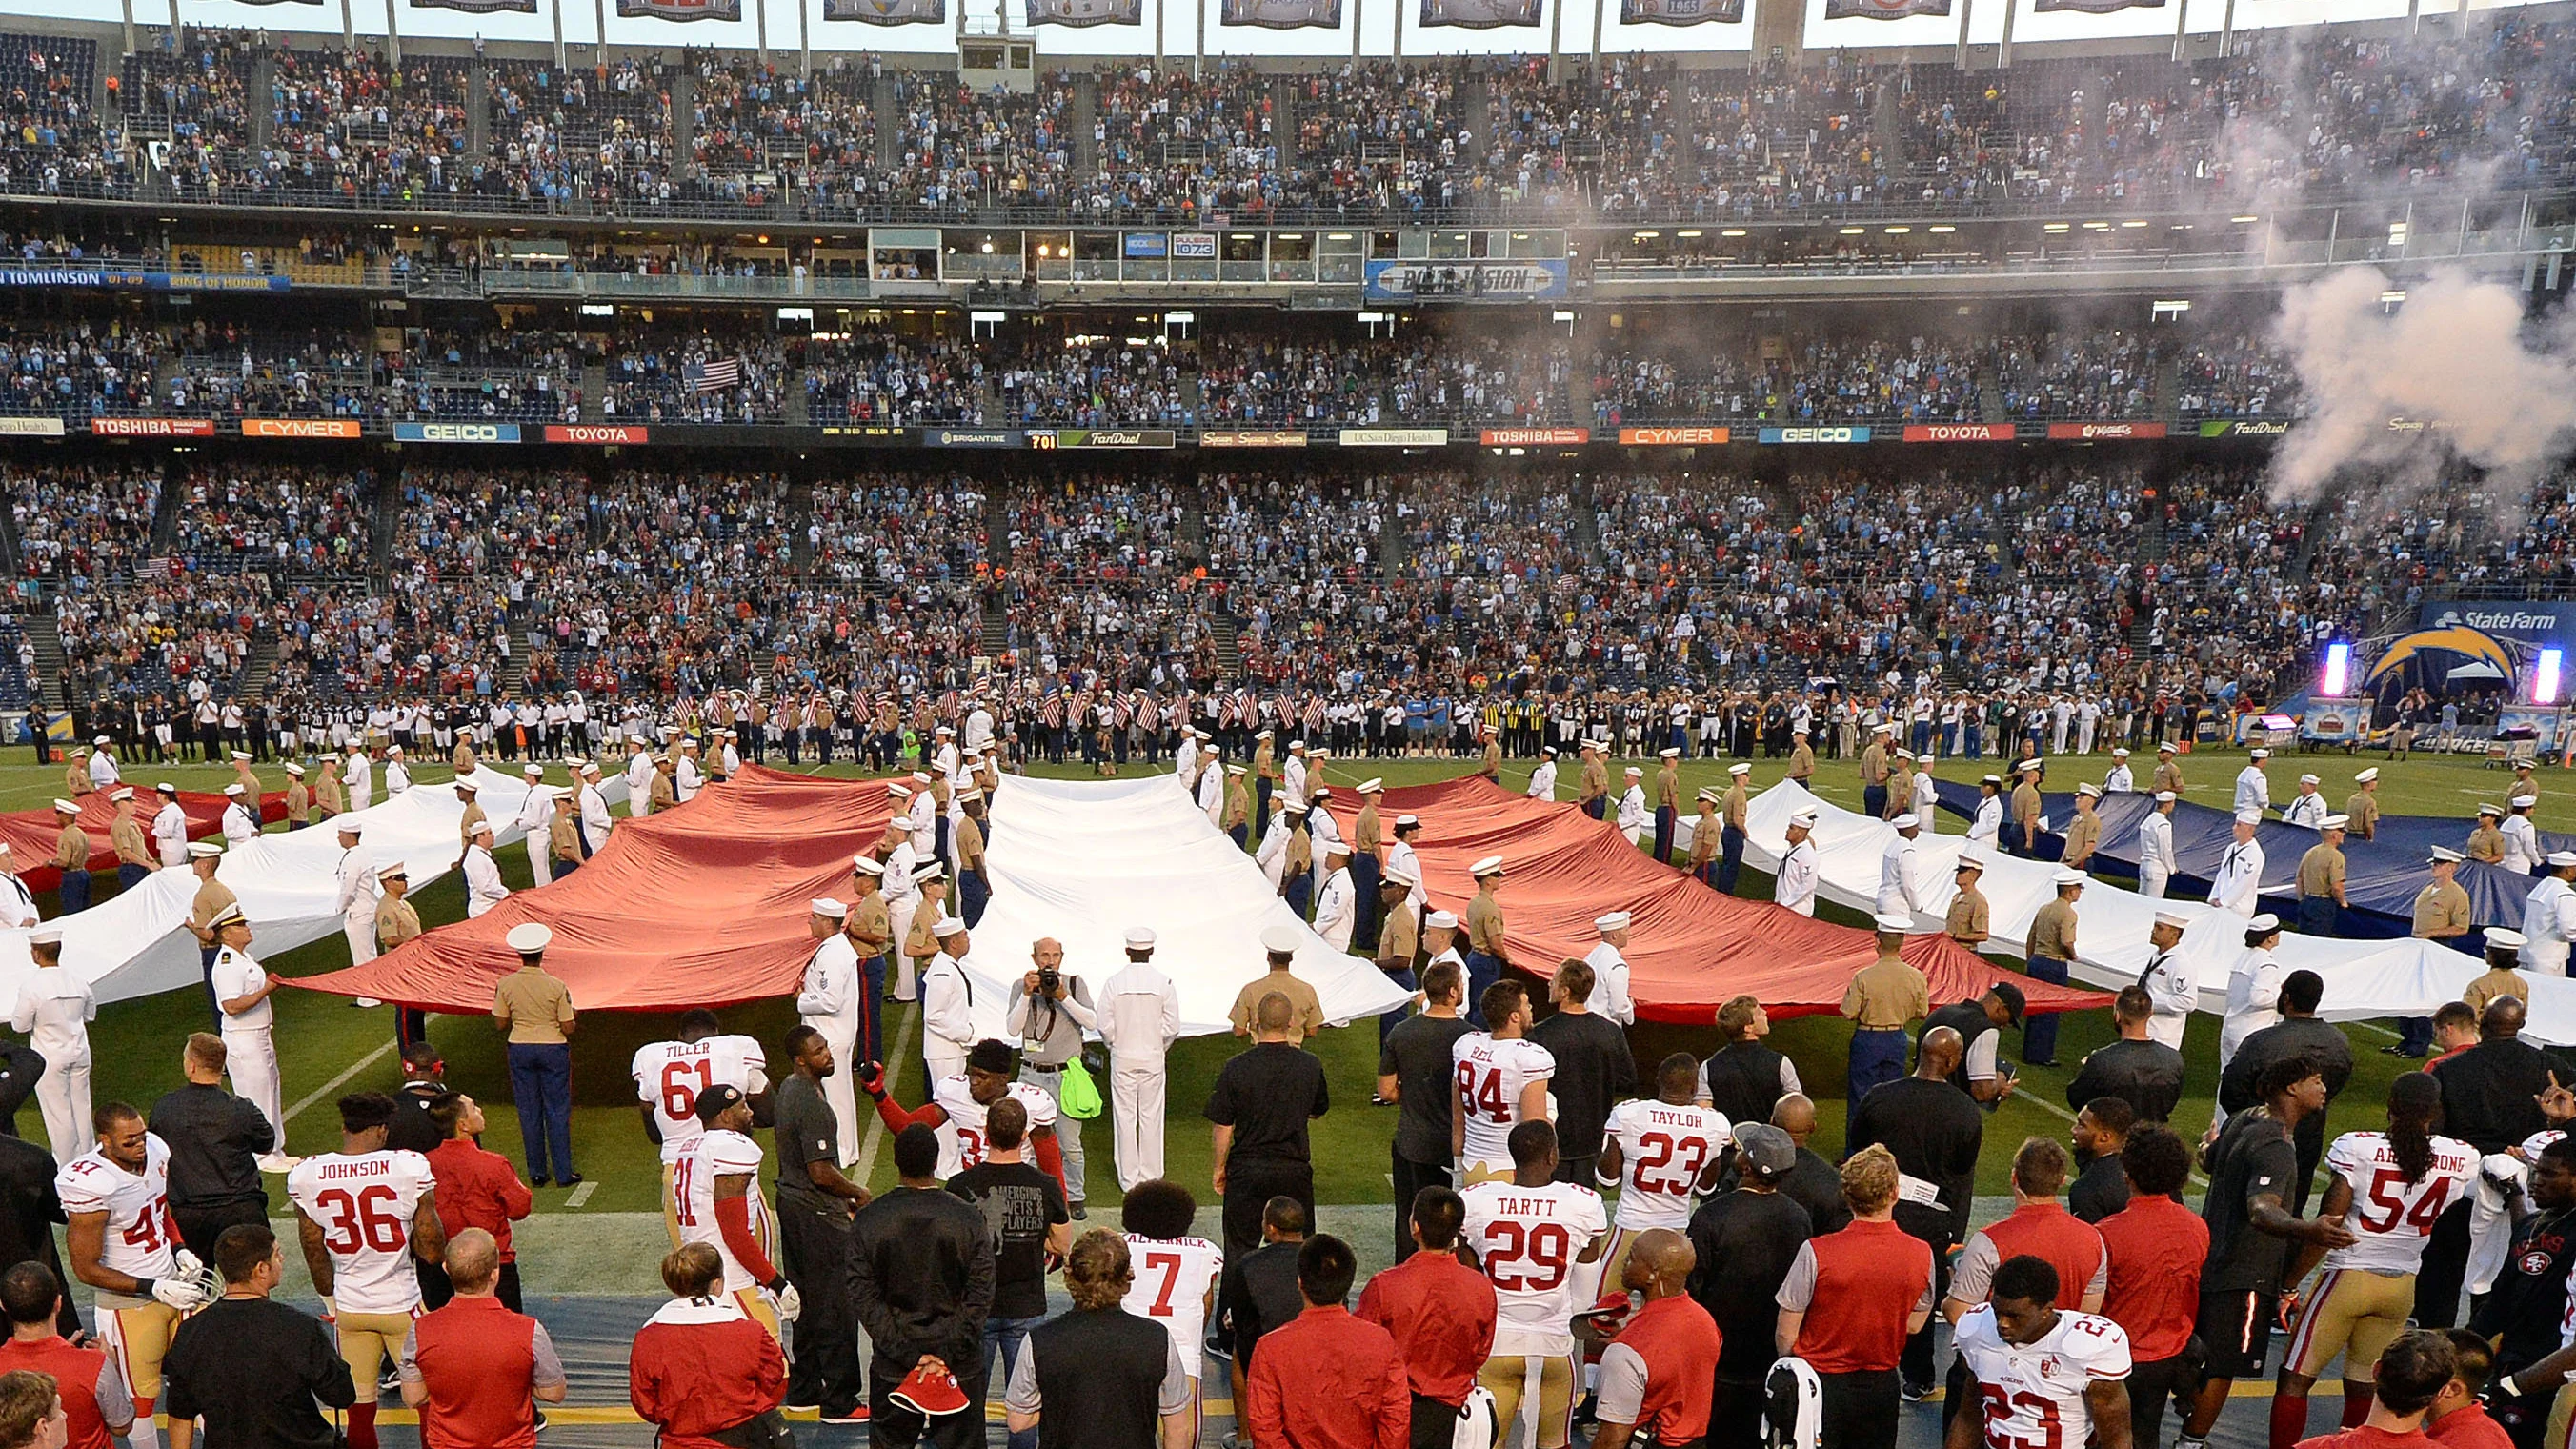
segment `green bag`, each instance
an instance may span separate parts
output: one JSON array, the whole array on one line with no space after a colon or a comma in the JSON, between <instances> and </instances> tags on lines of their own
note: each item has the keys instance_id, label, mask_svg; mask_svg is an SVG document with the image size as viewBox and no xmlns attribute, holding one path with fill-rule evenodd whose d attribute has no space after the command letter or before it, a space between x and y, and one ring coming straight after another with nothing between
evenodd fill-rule
<instances>
[{"instance_id":1,"label":"green bag","mask_svg":"<svg viewBox=\"0 0 2576 1449\"><path fill-rule=\"evenodd\" d=\"M1096 1086L1080 1058L1076 1057L1067 1061L1062 1068L1059 1103L1064 1115L1081 1120L1090 1120L1102 1115L1103 1103Z\"/></svg>"}]
</instances>

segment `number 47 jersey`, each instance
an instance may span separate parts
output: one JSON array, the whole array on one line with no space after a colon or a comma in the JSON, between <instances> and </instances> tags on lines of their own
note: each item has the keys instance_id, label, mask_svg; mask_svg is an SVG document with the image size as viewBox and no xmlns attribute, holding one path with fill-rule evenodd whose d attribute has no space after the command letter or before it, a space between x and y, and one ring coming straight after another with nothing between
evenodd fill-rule
<instances>
[{"instance_id":1,"label":"number 47 jersey","mask_svg":"<svg viewBox=\"0 0 2576 1449\"><path fill-rule=\"evenodd\" d=\"M2357 1238L2351 1246L2330 1251L2324 1260L2326 1270L2357 1269L2409 1274L2417 1272L2436 1218L2472 1188L2480 1159L2472 1145L2439 1134L2431 1137L2431 1165L2419 1181L2409 1181L2385 1132L2358 1131L2341 1135L2328 1149L2325 1163L2349 1185L2353 1199L2344 1224Z\"/></svg>"}]
</instances>

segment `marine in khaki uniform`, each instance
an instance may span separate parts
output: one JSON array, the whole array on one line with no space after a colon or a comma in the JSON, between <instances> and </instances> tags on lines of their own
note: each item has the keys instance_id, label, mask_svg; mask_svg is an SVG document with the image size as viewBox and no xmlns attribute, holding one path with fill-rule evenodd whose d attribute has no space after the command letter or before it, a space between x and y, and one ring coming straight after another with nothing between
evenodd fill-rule
<instances>
[{"instance_id":1,"label":"marine in khaki uniform","mask_svg":"<svg viewBox=\"0 0 2576 1449\"><path fill-rule=\"evenodd\" d=\"M1315 989L1292 971L1298 936L1289 927L1270 927L1261 934L1269 970L1243 987L1229 1011L1234 1036L1250 1037L1254 1009L1262 998L1275 990L1287 998L1292 1008L1292 1044L1301 1044L1324 1026L1324 1015Z\"/></svg>"},{"instance_id":2,"label":"marine in khaki uniform","mask_svg":"<svg viewBox=\"0 0 2576 1449\"><path fill-rule=\"evenodd\" d=\"M1905 1069L1910 1024L1928 1016L1931 1009L1928 982L1920 970L1899 955L1911 922L1902 915L1882 915L1875 918L1878 958L1853 976L1840 1005L1841 1014L1855 1024L1849 1052L1846 1134L1863 1098L1873 1087L1900 1079Z\"/></svg>"},{"instance_id":3,"label":"marine in khaki uniform","mask_svg":"<svg viewBox=\"0 0 2576 1449\"><path fill-rule=\"evenodd\" d=\"M2183 776L2176 759L2176 748L2171 742L2159 746L2159 760L2154 773L2154 790L2159 791L2170 791L2179 796L2185 792Z\"/></svg>"},{"instance_id":4,"label":"marine in khaki uniform","mask_svg":"<svg viewBox=\"0 0 2576 1449\"><path fill-rule=\"evenodd\" d=\"M2102 791L2090 781L2077 785L2075 818L2069 822L2064 839L2063 865L2078 870L2089 870L2089 861L2100 845L2102 824L2096 805Z\"/></svg>"},{"instance_id":5,"label":"marine in khaki uniform","mask_svg":"<svg viewBox=\"0 0 2576 1449\"><path fill-rule=\"evenodd\" d=\"M340 764L336 758L326 756L321 763L321 774L315 786L315 801L323 819L333 817L346 812L346 790L340 775Z\"/></svg>"},{"instance_id":6,"label":"marine in khaki uniform","mask_svg":"<svg viewBox=\"0 0 2576 1449\"><path fill-rule=\"evenodd\" d=\"M2530 999L2530 982L2514 969L2527 939L2519 931L2498 927L2486 931L2485 940L2487 970L2468 984L2461 999L2481 1018L2487 1006L2500 997L2510 996L2527 1003Z\"/></svg>"},{"instance_id":7,"label":"marine in khaki uniform","mask_svg":"<svg viewBox=\"0 0 2576 1449\"><path fill-rule=\"evenodd\" d=\"M1812 777L1816 769L1816 758L1812 744L1808 736L1802 734L1796 737L1793 744L1787 771L1787 778L1802 785Z\"/></svg>"},{"instance_id":8,"label":"marine in khaki uniform","mask_svg":"<svg viewBox=\"0 0 2576 1449\"><path fill-rule=\"evenodd\" d=\"M2448 941L2464 935L2472 928L2472 904L2468 893L2455 881L2457 866L2463 858L2459 852L2433 846L2427 861L2433 879L2420 890L2413 904L2412 937L2419 939Z\"/></svg>"},{"instance_id":9,"label":"marine in khaki uniform","mask_svg":"<svg viewBox=\"0 0 2576 1449\"><path fill-rule=\"evenodd\" d=\"M2466 858L2488 864L2500 864L2504 853L2504 839L2500 828L2503 812L2501 808L2492 804L2481 804L2478 813L2478 822L2466 841Z\"/></svg>"},{"instance_id":10,"label":"marine in khaki uniform","mask_svg":"<svg viewBox=\"0 0 2576 1449\"><path fill-rule=\"evenodd\" d=\"M2324 936L2334 935L2338 911L2345 906L2346 860L2340 847L2345 835L2346 816L2329 814L2321 823L2319 844L2309 848L2301 858L2296 877L2300 906L2300 927L2303 933Z\"/></svg>"},{"instance_id":11,"label":"marine in khaki uniform","mask_svg":"<svg viewBox=\"0 0 2576 1449\"><path fill-rule=\"evenodd\" d=\"M473 843L477 826L488 824L488 816L480 804L478 787L471 780L459 779L454 784L455 793L464 804L459 823L461 845L469 846Z\"/></svg>"},{"instance_id":12,"label":"marine in khaki uniform","mask_svg":"<svg viewBox=\"0 0 2576 1449\"><path fill-rule=\"evenodd\" d=\"M2006 840L2007 846L2026 858L2035 858L2042 806L2042 797L2037 785L2039 766L2036 760L2025 760L2017 767L2018 781L2010 792Z\"/></svg>"},{"instance_id":13,"label":"marine in khaki uniform","mask_svg":"<svg viewBox=\"0 0 2576 1449\"><path fill-rule=\"evenodd\" d=\"M461 776L472 774L477 767L477 756L470 739L460 736L451 752L450 762L455 773Z\"/></svg>"},{"instance_id":14,"label":"marine in khaki uniform","mask_svg":"<svg viewBox=\"0 0 2576 1449\"><path fill-rule=\"evenodd\" d=\"M60 874L60 914L69 915L88 908L91 902L92 881L88 871L95 844L78 822L80 804L68 799L56 799L53 803L60 826L54 851L50 860Z\"/></svg>"},{"instance_id":15,"label":"marine in khaki uniform","mask_svg":"<svg viewBox=\"0 0 2576 1449\"><path fill-rule=\"evenodd\" d=\"M1235 837L1239 847L1248 839L1250 802L1244 766L1231 765L1227 767L1228 774L1220 823L1220 829Z\"/></svg>"},{"instance_id":16,"label":"marine in khaki uniform","mask_svg":"<svg viewBox=\"0 0 2576 1449\"><path fill-rule=\"evenodd\" d=\"M135 814L133 788L121 785L112 795L117 807L117 814L110 827L110 845L118 860L120 890L128 889L145 875L160 868L157 857L152 851L141 821Z\"/></svg>"},{"instance_id":17,"label":"marine in khaki uniform","mask_svg":"<svg viewBox=\"0 0 2576 1449\"><path fill-rule=\"evenodd\" d=\"M2376 796L2379 772L2377 767L2368 767L2355 775L2357 789L2348 798L2345 813L2350 834L2364 840L2375 840L2376 826L2381 812Z\"/></svg>"},{"instance_id":18,"label":"marine in khaki uniform","mask_svg":"<svg viewBox=\"0 0 2576 1449\"><path fill-rule=\"evenodd\" d=\"M407 898L407 873L400 863L382 867L378 872L382 894L378 903L375 925L380 950L389 953L400 945L423 934L423 926L416 910Z\"/></svg>"},{"instance_id":19,"label":"marine in khaki uniform","mask_svg":"<svg viewBox=\"0 0 2576 1449\"><path fill-rule=\"evenodd\" d=\"M677 802L676 787L676 758L666 753L657 759L656 771L647 790L651 811L657 813L675 806Z\"/></svg>"},{"instance_id":20,"label":"marine in khaki uniform","mask_svg":"<svg viewBox=\"0 0 2576 1449\"><path fill-rule=\"evenodd\" d=\"M1861 753L1858 763L1858 772L1863 785L1864 813L1876 818L1884 818L1889 794L1886 785L1889 769L1887 741L1890 733L1889 726L1875 726L1871 742Z\"/></svg>"},{"instance_id":21,"label":"marine in khaki uniform","mask_svg":"<svg viewBox=\"0 0 2576 1449\"><path fill-rule=\"evenodd\" d=\"M1889 768L1885 793L1886 800L1880 811L1881 818L1892 819L1897 815L1912 813L1913 781L1913 757L1910 752L1901 749L1894 752Z\"/></svg>"},{"instance_id":22,"label":"marine in khaki uniform","mask_svg":"<svg viewBox=\"0 0 2576 1449\"><path fill-rule=\"evenodd\" d=\"M549 830L556 876L580 865L587 858L578 825L578 789L566 787L556 790L557 807Z\"/></svg>"},{"instance_id":23,"label":"marine in khaki uniform","mask_svg":"<svg viewBox=\"0 0 2576 1449\"><path fill-rule=\"evenodd\" d=\"M2025 940L2025 972L2034 980L2059 985L2068 984L2077 946L2077 902L2090 879L2081 871L2062 866L2051 875L2057 898L2039 907ZM2056 1015L2030 1016L2024 1023L2023 1051L2026 1064L2045 1066L2055 1064L2059 1021Z\"/></svg>"},{"instance_id":24,"label":"marine in khaki uniform","mask_svg":"<svg viewBox=\"0 0 2576 1449\"><path fill-rule=\"evenodd\" d=\"M88 746L74 748L68 759L65 779L68 798L78 801L97 787L89 775L86 757L92 752Z\"/></svg>"},{"instance_id":25,"label":"marine in khaki uniform","mask_svg":"<svg viewBox=\"0 0 2576 1449\"><path fill-rule=\"evenodd\" d=\"M1467 1018L1480 1030L1492 1029L1482 1018L1481 1003L1483 990L1498 981L1509 964L1506 944L1506 922L1496 894L1504 875L1503 861L1499 855L1481 858L1469 868L1478 888L1462 916L1466 930L1466 964L1468 981Z\"/></svg>"},{"instance_id":26,"label":"marine in khaki uniform","mask_svg":"<svg viewBox=\"0 0 2576 1449\"><path fill-rule=\"evenodd\" d=\"M1603 818L1609 787L1609 776L1598 743L1587 740L1582 743L1577 804L1584 813L1596 819Z\"/></svg>"},{"instance_id":27,"label":"marine in khaki uniform","mask_svg":"<svg viewBox=\"0 0 2576 1449\"><path fill-rule=\"evenodd\" d=\"M979 922L989 901L989 887L985 864L986 849L980 821L984 798L981 789L958 792L964 801L963 812L951 825L951 847L957 861L962 919L966 919L970 928Z\"/></svg>"},{"instance_id":28,"label":"marine in khaki uniform","mask_svg":"<svg viewBox=\"0 0 2576 1449\"><path fill-rule=\"evenodd\" d=\"M1482 762L1479 773L1482 778L1498 784L1502 760L1502 748L1497 734L1490 723L1483 727L1483 739Z\"/></svg>"},{"instance_id":29,"label":"marine in khaki uniform","mask_svg":"<svg viewBox=\"0 0 2576 1449\"><path fill-rule=\"evenodd\" d=\"M288 779L285 795L287 828L291 831L310 825L312 816L312 792L305 779L305 772L300 764L290 763L284 766Z\"/></svg>"},{"instance_id":30,"label":"marine in khaki uniform","mask_svg":"<svg viewBox=\"0 0 2576 1449\"><path fill-rule=\"evenodd\" d=\"M1979 950L1990 937L1990 907L1979 886L1984 869L1983 860L1962 850L1954 869L1955 892L1945 920L1945 935L1971 950Z\"/></svg>"},{"instance_id":31,"label":"marine in khaki uniform","mask_svg":"<svg viewBox=\"0 0 2576 1449\"><path fill-rule=\"evenodd\" d=\"M1721 823L1716 813L1721 799L1714 791L1702 788L1696 796L1697 811L1687 867L1690 874L1709 882L1719 852Z\"/></svg>"}]
</instances>

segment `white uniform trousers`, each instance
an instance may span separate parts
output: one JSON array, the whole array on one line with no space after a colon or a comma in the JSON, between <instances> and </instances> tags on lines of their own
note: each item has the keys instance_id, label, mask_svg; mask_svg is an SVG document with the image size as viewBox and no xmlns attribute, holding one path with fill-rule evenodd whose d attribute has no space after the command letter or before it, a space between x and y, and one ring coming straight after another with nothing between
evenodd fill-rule
<instances>
[{"instance_id":1,"label":"white uniform trousers","mask_svg":"<svg viewBox=\"0 0 2576 1449\"><path fill-rule=\"evenodd\" d=\"M1133 1059L1113 1058L1110 1067L1115 1160L1122 1191L1132 1191L1141 1183L1163 1177L1165 1157L1167 1069L1162 1057Z\"/></svg>"},{"instance_id":2,"label":"white uniform trousers","mask_svg":"<svg viewBox=\"0 0 2576 1449\"><path fill-rule=\"evenodd\" d=\"M2570 956L2570 942L2543 938L2531 938L2522 949L2521 964L2525 969L2542 976L2565 977Z\"/></svg>"},{"instance_id":3,"label":"white uniform trousers","mask_svg":"<svg viewBox=\"0 0 2576 1449\"><path fill-rule=\"evenodd\" d=\"M2471 1206L2470 1225L2470 1248L2465 1271L2465 1282L2471 1294L2483 1294L2491 1290L2504 1265L2510 1245L2513 1226L2506 1186L2527 1190L2528 1166L2519 1158L2507 1153L2484 1154Z\"/></svg>"},{"instance_id":4,"label":"white uniform trousers","mask_svg":"<svg viewBox=\"0 0 2576 1449\"><path fill-rule=\"evenodd\" d=\"M91 1064L85 1061L73 1066L48 1063L34 1089L51 1149L59 1167L83 1155L96 1140L92 1120Z\"/></svg>"},{"instance_id":5,"label":"white uniform trousers","mask_svg":"<svg viewBox=\"0 0 2576 1449\"><path fill-rule=\"evenodd\" d=\"M2159 866L2142 866L2139 877L2139 894L2150 899L2160 899L2166 896L2168 874Z\"/></svg>"},{"instance_id":6,"label":"white uniform trousers","mask_svg":"<svg viewBox=\"0 0 2576 1449\"><path fill-rule=\"evenodd\" d=\"M221 1034L227 1051L226 1064L236 1094L254 1105L271 1124L278 1145L274 1150L283 1152L286 1138L279 1069L271 1031L265 1029L245 1031L227 1030Z\"/></svg>"},{"instance_id":7,"label":"white uniform trousers","mask_svg":"<svg viewBox=\"0 0 2576 1449\"><path fill-rule=\"evenodd\" d=\"M533 883L537 886L551 884L551 831L530 832L524 843L529 858Z\"/></svg>"},{"instance_id":8,"label":"white uniform trousers","mask_svg":"<svg viewBox=\"0 0 2576 1449\"><path fill-rule=\"evenodd\" d=\"M915 967L904 949L917 914L919 897L915 897L908 903L889 903L894 975L891 996L896 1001L909 1002L919 999Z\"/></svg>"},{"instance_id":9,"label":"white uniform trousers","mask_svg":"<svg viewBox=\"0 0 2576 1449\"><path fill-rule=\"evenodd\" d=\"M372 785L353 786L349 791L349 809L351 813L366 810L370 806L372 795Z\"/></svg>"},{"instance_id":10,"label":"white uniform trousers","mask_svg":"<svg viewBox=\"0 0 2576 1449\"><path fill-rule=\"evenodd\" d=\"M821 1081L825 1100L836 1117L838 1164L846 1168L857 1160L862 1124L856 1102L853 1074L857 1060L857 1033L849 1023L830 1017L805 1016L799 1020L823 1035L834 1054L835 1070ZM864 991L866 977L862 974L859 984Z\"/></svg>"},{"instance_id":11,"label":"white uniform trousers","mask_svg":"<svg viewBox=\"0 0 2576 1449\"><path fill-rule=\"evenodd\" d=\"M933 1084L949 1076L960 1074L965 1070L968 1044L951 1042L925 1029L923 1036L923 1054L928 1075L927 1082Z\"/></svg>"},{"instance_id":12,"label":"white uniform trousers","mask_svg":"<svg viewBox=\"0 0 2576 1449\"><path fill-rule=\"evenodd\" d=\"M376 915L371 901L363 913L354 909L344 917L344 935L350 949L351 965L364 965L376 959L379 953L375 927Z\"/></svg>"}]
</instances>

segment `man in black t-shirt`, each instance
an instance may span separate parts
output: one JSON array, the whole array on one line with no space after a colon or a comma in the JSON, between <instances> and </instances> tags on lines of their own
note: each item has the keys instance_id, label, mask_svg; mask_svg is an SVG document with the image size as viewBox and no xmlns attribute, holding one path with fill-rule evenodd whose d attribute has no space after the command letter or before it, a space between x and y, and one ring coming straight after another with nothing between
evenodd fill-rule
<instances>
[{"instance_id":1,"label":"man in black t-shirt","mask_svg":"<svg viewBox=\"0 0 2576 1449\"><path fill-rule=\"evenodd\" d=\"M2531 1165L2528 1192L2533 1211L2518 1224L2502 1271L2472 1320L2471 1331L2498 1340L2490 1382L2497 1386L2489 1410L2520 1446L2533 1445L2545 1427L2556 1393L2559 1364L2534 1374L2534 1366L2560 1357L2571 1269L2576 1267L2576 1137L2546 1145Z\"/></svg>"},{"instance_id":2,"label":"man in black t-shirt","mask_svg":"<svg viewBox=\"0 0 2576 1449\"><path fill-rule=\"evenodd\" d=\"M1624 1030L1614 1020L1589 1009L1588 1002L1597 984L1594 968L1581 960L1567 960L1557 969L1550 988L1556 1011L1528 1031L1527 1038L1547 1048L1557 1064L1549 1085L1556 1100L1556 1121L1561 1157L1554 1181L1591 1186L1607 1117L1614 1103L1636 1093L1637 1079L1634 1056Z\"/></svg>"},{"instance_id":3,"label":"man in black t-shirt","mask_svg":"<svg viewBox=\"0 0 2576 1449\"><path fill-rule=\"evenodd\" d=\"M2204 1160L2211 1185L2203 1208L2211 1242L2201 1282L2197 1333L2206 1347L2208 1376L2185 1420L2184 1439L2205 1440L2236 1378L2261 1376L2294 1243L2310 1243L2331 1249L2350 1245L2356 1238L2340 1221L2302 1220L2287 1205L2299 1170L2294 1135L2300 1122L2325 1110L2327 1091L2323 1069L2308 1059L2294 1057L2272 1061L2254 1085L2260 1105L2232 1114Z\"/></svg>"},{"instance_id":4,"label":"man in black t-shirt","mask_svg":"<svg viewBox=\"0 0 2576 1449\"><path fill-rule=\"evenodd\" d=\"M1399 1111L1391 1152L1391 1178L1395 1206L1396 1262L1412 1253L1409 1216L1413 1196L1426 1186L1451 1186L1453 1047L1474 1028L1459 1014L1465 979L1460 963L1438 958L1422 969L1420 979L1425 1011L1398 1024L1382 1041L1377 1092L1380 1097L1395 1102Z\"/></svg>"},{"instance_id":5,"label":"man in black t-shirt","mask_svg":"<svg viewBox=\"0 0 2576 1449\"><path fill-rule=\"evenodd\" d=\"M980 1208L993 1234L996 1270L993 1306L982 1330L987 1373L998 1349L1006 1382L1028 1332L1045 1318L1049 1254L1060 1257L1071 1245L1069 1206L1056 1179L1022 1160L1028 1122L1026 1109L1015 1098L1005 1097L987 1109L985 1161L948 1179L948 1191Z\"/></svg>"},{"instance_id":6,"label":"man in black t-shirt","mask_svg":"<svg viewBox=\"0 0 2576 1449\"><path fill-rule=\"evenodd\" d=\"M1259 1337L1301 1315L1306 1305L1298 1287L1297 1264L1307 1230L1306 1211L1294 1198L1274 1197L1263 1208L1263 1246L1227 1264L1219 1290L1218 1325L1231 1347L1231 1376L1239 1442L1249 1444L1252 1438L1245 1415L1250 1370Z\"/></svg>"},{"instance_id":7,"label":"man in black t-shirt","mask_svg":"<svg viewBox=\"0 0 2576 1449\"><path fill-rule=\"evenodd\" d=\"M1757 1122L1735 1128L1735 1159L1741 1174L1737 1187L1703 1202L1688 1223L1688 1238L1697 1255L1687 1291L1716 1321L1722 1339L1707 1441L1713 1444L1744 1444L1760 1440L1764 1380L1778 1356L1774 1342L1779 1314L1776 1293L1814 1228L1807 1210L1778 1190L1798 1161L1797 1148L1785 1131Z\"/></svg>"},{"instance_id":8,"label":"man in black t-shirt","mask_svg":"<svg viewBox=\"0 0 2576 1449\"><path fill-rule=\"evenodd\" d=\"M2135 1109L2127 1098L2106 1094L2083 1104L2070 1137L2076 1161L2082 1164L2081 1173L2068 1190L2068 1210L2081 1221L2096 1223L2126 1207L2132 1192L2120 1157L2128 1134L2136 1122Z\"/></svg>"},{"instance_id":9,"label":"man in black t-shirt","mask_svg":"<svg viewBox=\"0 0 2576 1449\"><path fill-rule=\"evenodd\" d=\"M1223 1197L1224 1244L1228 1261L1258 1246L1262 1209L1273 1195L1294 1197L1312 1217L1314 1192L1308 1123L1329 1111L1329 1094L1323 1067L1314 1055L1297 1047L1296 1011L1285 994L1273 991L1262 994L1251 1011L1255 1044L1229 1060L1220 1071L1203 1112L1213 1125L1211 1158L1215 1185Z\"/></svg>"},{"instance_id":10,"label":"man in black t-shirt","mask_svg":"<svg viewBox=\"0 0 2576 1449\"><path fill-rule=\"evenodd\" d=\"M839 1124L822 1086L839 1068L828 1039L815 1029L801 1025L789 1031L782 1042L793 1068L772 1095L777 1165L775 1196L781 1250L778 1263L805 1302L795 1330L796 1351L786 1391L785 1407L818 1409L825 1422L854 1422L866 1387L857 1352L857 1330L845 1290L852 1216L871 1199L867 1191L841 1173L838 1150Z\"/></svg>"}]
</instances>

